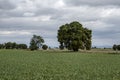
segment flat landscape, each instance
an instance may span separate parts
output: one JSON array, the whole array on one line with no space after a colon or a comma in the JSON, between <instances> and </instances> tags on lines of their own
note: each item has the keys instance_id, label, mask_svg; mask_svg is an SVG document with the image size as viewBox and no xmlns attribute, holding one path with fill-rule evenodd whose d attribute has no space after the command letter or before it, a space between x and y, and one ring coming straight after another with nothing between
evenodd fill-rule
<instances>
[{"instance_id":1,"label":"flat landscape","mask_svg":"<svg viewBox=\"0 0 120 80\"><path fill-rule=\"evenodd\" d=\"M61 51L36 51L18 50L0 50L0 80L120 80L120 57L119 53L115 54L109 54L108 55L109 51L105 53L104 54L105 50L103 53L99 51L100 54L97 53L97 51L86 52L82 51L77 52Z\"/></svg>"}]
</instances>

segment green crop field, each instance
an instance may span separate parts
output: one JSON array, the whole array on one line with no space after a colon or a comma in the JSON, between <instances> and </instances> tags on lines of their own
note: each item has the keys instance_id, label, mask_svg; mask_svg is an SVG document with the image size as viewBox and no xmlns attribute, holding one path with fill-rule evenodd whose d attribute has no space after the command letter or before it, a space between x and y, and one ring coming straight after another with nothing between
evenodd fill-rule
<instances>
[{"instance_id":1,"label":"green crop field","mask_svg":"<svg viewBox=\"0 0 120 80\"><path fill-rule=\"evenodd\" d=\"M58 51L32 51L14 50L0 50L0 80L120 80L120 56L119 54L115 54L99 53L101 54L93 53L76 52Z\"/></svg>"}]
</instances>

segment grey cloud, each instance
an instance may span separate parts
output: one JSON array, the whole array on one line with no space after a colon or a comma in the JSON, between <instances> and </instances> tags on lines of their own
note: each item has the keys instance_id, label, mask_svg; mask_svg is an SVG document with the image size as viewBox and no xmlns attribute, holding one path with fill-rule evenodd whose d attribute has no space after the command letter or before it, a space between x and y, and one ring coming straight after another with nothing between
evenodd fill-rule
<instances>
[{"instance_id":1,"label":"grey cloud","mask_svg":"<svg viewBox=\"0 0 120 80\"><path fill-rule=\"evenodd\" d=\"M49 4L49 0L48 1L46 6L45 4L47 0L44 3L44 5L40 5L42 4L41 1L37 0L35 1L38 1L37 6L36 3L34 5L34 0L33 1L33 3L28 1L31 1L29 0L22 0L24 2L20 3L19 2L20 0L16 3L17 6L17 8L16 9L14 5L13 7L11 6L15 4L11 4L11 2L7 0L4 0L11 5L10 9L6 8L1 8L0 11L0 29L1 31L5 30L9 31L13 31L18 30L16 31L21 31L25 30L31 33L30 35L25 35L25 36L17 34L15 35L17 36L8 35L10 36L0 35L0 42L7 41L16 41L25 43L29 44L30 38L31 38L33 34L37 34L43 36L43 37L48 45L56 46L57 45L58 47L57 36L57 31L61 25L72 22L73 21L78 21L83 24L83 26L93 30L93 45L101 45L103 42L103 45L108 42L112 43L118 42L120 33L120 25L119 20L120 22L119 15L119 5L118 5L120 2L119 0L114 0L114 2L113 2L110 0L103 1L103 0L100 1L96 0L88 1L90 0L63 0L66 4L67 5L62 8L56 8L53 6L52 5L51 1L49 6L48 2ZM48 17L48 20L44 20L45 17L46 19L46 16L50 17L50 20ZM32 8L29 8L29 3L32 5ZM21 6L24 5L22 4L27 5L27 7ZM114 38L113 42L112 42L111 38ZM113 5L114 7L109 6L107 5ZM97 6L102 6L100 7L95 7ZM111 9L113 9L112 13L111 10ZM103 14L100 13L103 12ZM106 15L107 13L108 15L108 16ZM1 7L1 2L0 5ZM111 12L110 14L108 13ZM43 17L43 21L42 19Z\"/></svg>"},{"instance_id":2,"label":"grey cloud","mask_svg":"<svg viewBox=\"0 0 120 80\"><path fill-rule=\"evenodd\" d=\"M120 23L119 20L120 22L120 16L114 16L112 17L113 16L106 18L101 21L103 21L107 23L108 24L110 24L114 26L115 27L119 27Z\"/></svg>"},{"instance_id":3,"label":"grey cloud","mask_svg":"<svg viewBox=\"0 0 120 80\"><path fill-rule=\"evenodd\" d=\"M23 17L24 12L18 11L14 11L10 10L12 11L1 10L0 13L0 17L1 19L4 18L18 17Z\"/></svg>"},{"instance_id":4,"label":"grey cloud","mask_svg":"<svg viewBox=\"0 0 120 80\"><path fill-rule=\"evenodd\" d=\"M71 20L75 21L76 20L84 22L87 21L95 21L99 19L100 19L100 14L101 8L96 9L95 7L82 6L80 7L68 7L64 9L59 10L58 12L51 17L51 19L55 20L64 21L71 21Z\"/></svg>"},{"instance_id":5,"label":"grey cloud","mask_svg":"<svg viewBox=\"0 0 120 80\"><path fill-rule=\"evenodd\" d=\"M10 0L0 0L0 9L5 10L10 10L15 8L16 7L14 3L13 5L12 1L11 3Z\"/></svg>"},{"instance_id":6,"label":"grey cloud","mask_svg":"<svg viewBox=\"0 0 120 80\"><path fill-rule=\"evenodd\" d=\"M94 31L93 34L94 36L92 37L97 38L101 38L101 39L103 38L112 39L110 38L114 39L118 39L120 34L120 31L117 31L115 32L111 30L109 31ZM112 29L112 28L111 27L111 29Z\"/></svg>"},{"instance_id":7,"label":"grey cloud","mask_svg":"<svg viewBox=\"0 0 120 80\"><path fill-rule=\"evenodd\" d=\"M52 8L37 8L37 10L33 11L26 11L22 10L24 11L21 10L21 11L17 9L12 10L8 11L10 10L0 10L0 17L3 18L16 17L25 17L24 14L27 13L33 14L35 15L31 16L30 17L45 16L53 16L57 14L57 15L60 14L62 15L63 11L62 13L62 10L60 10ZM27 17L29 17L30 16L26 16Z\"/></svg>"},{"instance_id":8,"label":"grey cloud","mask_svg":"<svg viewBox=\"0 0 120 80\"><path fill-rule=\"evenodd\" d=\"M52 8L37 8L39 9L35 12L36 16L43 15L52 15L59 11L59 10Z\"/></svg>"},{"instance_id":9,"label":"grey cloud","mask_svg":"<svg viewBox=\"0 0 120 80\"><path fill-rule=\"evenodd\" d=\"M66 5L79 6L85 5L96 6L101 6L114 5L119 6L120 4L120 0L64 0L66 4Z\"/></svg>"}]
</instances>

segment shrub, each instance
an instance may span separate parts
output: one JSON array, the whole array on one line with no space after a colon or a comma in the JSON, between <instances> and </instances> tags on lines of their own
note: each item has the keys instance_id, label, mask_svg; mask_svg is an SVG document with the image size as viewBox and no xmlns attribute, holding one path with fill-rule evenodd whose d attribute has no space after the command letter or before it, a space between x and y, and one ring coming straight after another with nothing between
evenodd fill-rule
<instances>
[{"instance_id":1,"label":"shrub","mask_svg":"<svg viewBox=\"0 0 120 80\"><path fill-rule=\"evenodd\" d=\"M43 45L42 48L43 50L47 50L48 46L47 45Z\"/></svg>"},{"instance_id":2,"label":"shrub","mask_svg":"<svg viewBox=\"0 0 120 80\"><path fill-rule=\"evenodd\" d=\"M115 43L113 46L113 50L117 50L117 45Z\"/></svg>"}]
</instances>

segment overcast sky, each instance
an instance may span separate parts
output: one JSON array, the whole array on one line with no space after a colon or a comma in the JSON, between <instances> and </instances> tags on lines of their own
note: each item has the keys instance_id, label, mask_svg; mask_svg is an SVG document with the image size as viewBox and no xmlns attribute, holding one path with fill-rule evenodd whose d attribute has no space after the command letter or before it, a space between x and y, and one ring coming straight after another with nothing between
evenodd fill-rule
<instances>
[{"instance_id":1,"label":"overcast sky","mask_svg":"<svg viewBox=\"0 0 120 80\"><path fill-rule=\"evenodd\" d=\"M29 44L31 38L33 34L41 35L44 39L47 45L51 46L52 47L56 47L59 45L57 39L57 31L62 24L69 23L73 21L79 21L83 26L88 28L92 30L93 31L92 40L92 45L95 46L104 46L106 47L111 46L114 44L120 44L120 0L0 0L0 43L8 42L8 41L20 43L24 43Z\"/></svg>"}]
</instances>

